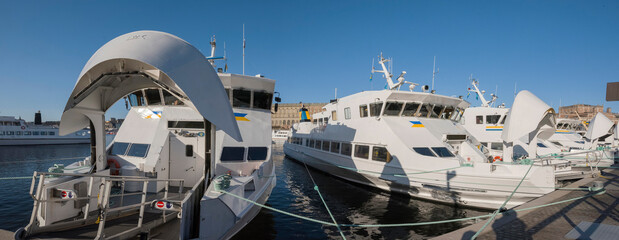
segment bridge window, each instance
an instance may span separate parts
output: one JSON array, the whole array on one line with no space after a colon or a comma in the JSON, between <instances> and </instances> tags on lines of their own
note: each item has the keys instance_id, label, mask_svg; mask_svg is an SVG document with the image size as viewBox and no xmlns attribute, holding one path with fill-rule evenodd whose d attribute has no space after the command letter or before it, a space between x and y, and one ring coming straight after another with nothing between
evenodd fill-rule
<instances>
[{"instance_id":1,"label":"bridge window","mask_svg":"<svg viewBox=\"0 0 619 240\"><path fill-rule=\"evenodd\" d=\"M265 92L256 92L258 91L254 92L254 96L253 107L256 108L262 109L266 109L270 110L271 108L272 98L273 94Z\"/></svg>"},{"instance_id":2,"label":"bridge window","mask_svg":"<svg viewBox=\"0 0 619 240\"><path fill-rule=\"evenodd\" d=\"M354 156L360 158L368 159L369 153L369 146L365 145L355 145L355 151Z\"/></svg>"},{"instance_id":3,"label":"bridge window","mask_svg":"<svg viewBox=\"0 0 619 240\"><path fill-rule=\"evenodd\" d=\"M342 155L351 156L352 148L352 144L348 143L342 143L341 146L341 153Z\"/></svg>"},{"instance_id":4,"label":"bridge window","mask_svg":"<svg viewBox=\"0 0 619 240\"><path fill-rule=\"evenodd\" d=\"M383 103L384 102L376 102L374 103L370 103L370 116L371 116L375 117L380 115Z\"/></svg>"},{"instance_id":5,"label":"bridge window","mask_svg":"<svg viewBox=\"0 0 619 240\"><path fill-rule=\"evenodd\" d=\"M251 91L240 89L234 89L233 92L233 107L241 107L248 108L250 107L251 99Z\"/></svg>"},{"instance_id":6,"label":"bridge window","mask_svg":"<svg viewBox=\"0 0 619 240\"><path fill-rule=\"evenodd\" d=\"M373 149L372 154L372 160L378 161L385 162L389 163L391 160L391 156L387 149L384 147L379 147L375 146L371 149Z\"/></svg>"},{"instance_id":7,"label":"bridge window","mask_svg":"<svg viewBox=\"0 0 619 240\"><path fill-rule=\"evenodd\" d=\"M368 117L369 113L368 115L368 109L367 105L363 104L365 105L360 105L359 108L360 113L360 117Z\"/></svg>"},{"instance_id":8,"label":"bridge window","mask_svg":"<svg viewBox=\"0 0 619 240\"><path fill-rule=\"evenodd\" d=\"M145 92L146 98L149 106L150 105L161 105L161 103L162 103L159 89L146 89Z\"/></svg>"},{"instance_id":9,"label":"bridge window","mask_svg":"<svg viewBox=\"0 0 619 240\"><path fill-rule=\"evenodd\" d=\"M123 142L116 142L111 146L110 153L110 154L115 155L120 155L118 156L125 155L129 146L129 143Z\"/></svg>"},{"instance_id":10,"label":"bridge window","mask_svg":"<svg viewBox=\"0 0 619 240\"><path fill-rule=\"evenodd\" d=\"M266 160L268 151L268 148L266 147L249 147L248 152L248 161L255 161Z\"/></svg>"},{"instance_id":11,"label":"bridge window","mask_svg":"<svg viewBox=\"0 0 619 240\"><path fill-rule=\"evenodd\" d=\"M410 116L415 116L418 110L420 105L419 103L411 102L407 102L402 113L402 116L407 116L412 117Z\"/></svg>"},{"instance_id":12,"label":"bridge window","mask_svg":"<svg viewBox=\"0 0 619 240\"><path fill-rule=\"evenodd\" d=\"M221 161L242 161L244 160L245 148L243 147L224 147L220 158Z\"/></svg>"},{"instance_id":13,"label":"bridge window","mask_svg":"<svg viewBox=\"0 0 619 240\"><path fill-rule=\"evenodd\" d=\"M454 111L454 107L450 106L447 106L441 115L441 119L451 119L451 117Z\"/></svg>"},{"instance_id":14,"label":"bridge window","mask_svg":"<svg viewBox=\"0 0 619 240\"><path fill-rule=\"evenodd\" d=\"M430 116L432 118L439 118L440 115L444 107L439 105L435 105L432 110Z\"/></svg>"},{"instance_id":15,"label":"bridge window","mask_svg":"<svg viewBox=\"0 0 619 240\"><path fill-rule=\"evenodd\" d=\"M351 112L349 107L345 108L344 111L345 119L350 119L351 117Z\"/></svg>"},{"instance_id":16,"label":"bridge window","mask_svg":"<svg viewBox=\"0 0 619 240\"><path fill-rule=\"evenodd\" d=\"M420 109L419 113L418 114L419 117L428 117L430 112L432 111L433 107L431 104L423 104Z\"/></svg>"},{"instance_id":17,"label":"bridge window","mask_svg":"<svg viewBox=\"0 0 619 240\"><path fill-rule=\"evenodd\" d=\"M419 154L421 155L434 157L436 156L429 148L425 147L413 147L413 150Z\"/></svg>"},{"instance_id":18,"label":"bridge window","mask_svg":"<svg viewBox=\"0 0 619 240\"><path fill-rule=\"evenodd\" d=\"M138 90L128 95L129 101L129 102L131 105L132 106L143 106L145 105L145 101L144 96L142 90Z\"/></svg>"},{"instance_id":19,"label":"bridge window","mask_svg":"<svg viewBox=\"0 0 619 240\"><path fill-rule=\"evenodd\" d=\"M385 108L383 115L388 116L398 116L404 105L402 102L387 102Z\"/></svg>"},{"instance_id":20,"label":"bridge window","mask_svg":"<svg viewBox=\"0 0 619 240\"><path fill-rule=\"evenodd\" d=\"M505 121L507 117L507 115L503 115L503 117L501 121L501 124L505 124Z\"/></svg>"},{"instance_id":21,"label":"bridge window","mask_svg":"<svg viewBox=\"0 0 619 240\"><path fill-rule=\"evenodd\" d=\"M164 104L167 105L184 105L184 102L178 99L170 93L167 91L165 90L161 91L163 92Z\"/></svg>"},{"instance_id":22,"label":"bridge window","mask_svg":"<svg viewBox=\"0 0 619 240\"><path fill-rule=\"evenodd\" d=\"M138 144L135 143L131 144L130 148L127 154L127 156L139 157L143 158L147 156L147 153L150 146L150 144Z\"/></svg>"},{"instance_id":23,"label":"bridge window","mask_svg":"<svg viewBox=\"0 0 619 240\"><path fill-rule=\"evenodd\" d=\"M454 157L454 154L450 152L447 148L443 147L433 147L432 150L440 157Z\"/></svg>"},{"instance_id":24,"label":"bridge window","mask_svg":"<svg viewBox=\"0 0 619 240\"><path fill-rule=\"evenodd\" d=\"M501 115L487 115L486 118L486 123L491 124L497 124L499 121L501 117Z\"/></svg>"}]
</instances>

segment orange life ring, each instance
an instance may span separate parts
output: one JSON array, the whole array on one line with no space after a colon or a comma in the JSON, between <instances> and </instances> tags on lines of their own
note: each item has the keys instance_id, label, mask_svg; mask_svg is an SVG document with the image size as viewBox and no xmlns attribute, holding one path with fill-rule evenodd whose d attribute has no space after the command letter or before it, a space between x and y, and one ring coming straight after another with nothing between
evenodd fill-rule
<instances>
[{"instance_id":1,"label":"orange life ring","mask_svg":"<svg viewBox=\"0 0 619 240\"><path fill-rule=\"evenodd\" d=\"M120 165L117 160L113 159L114 158L109 158L107 161L107 163L110 168L110 175L119 175L120 173ZM110 166L113 164L114 165L114 169Z\"/></svg>"},{"instance_id":2,"label":"orange life ring","mask_svg":"<svg viewBox=\"0 0 619 240\"><path fill-rule=\"evenodd\" d=\"M501 157L499 156L495 156L493 160L493 162L499 161L503 161Z\"/></svg>"}]
</instances>

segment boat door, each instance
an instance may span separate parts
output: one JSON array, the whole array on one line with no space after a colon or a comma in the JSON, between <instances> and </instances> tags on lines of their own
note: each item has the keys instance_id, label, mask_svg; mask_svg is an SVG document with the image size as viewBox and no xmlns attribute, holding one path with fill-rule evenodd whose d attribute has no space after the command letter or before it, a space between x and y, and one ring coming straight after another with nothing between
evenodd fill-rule
<instances>
[{"instance_id":1,"label":"boat door","mask_svg":"<svg viewBox=\"0 0 619 240\"><path fill-rule=\"evenodd\" d=\"M199 153L204 153L204 137L200 137L194 133L189 133L185 132L185 134L178 134L170 133L169 150L170 155L169 160L169 169L170 179L185 179L184 187L193 187L203 175L204 163L204 154ZM178 186L178 182L171 182L170 186Z\"/></svg>"}]
</instances>

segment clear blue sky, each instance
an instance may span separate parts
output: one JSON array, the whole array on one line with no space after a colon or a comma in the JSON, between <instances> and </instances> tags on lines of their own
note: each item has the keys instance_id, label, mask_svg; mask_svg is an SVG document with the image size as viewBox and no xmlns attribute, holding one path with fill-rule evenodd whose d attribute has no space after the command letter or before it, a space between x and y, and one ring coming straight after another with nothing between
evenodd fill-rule
<instances>
[{"instance_id":1,"label":"clear blue sky","mask_svg":"<svg viewBox=\"0 0 619 240\"><path fill-rule=\"evenodd\" d=\"M277 81L276 88L285 102L325 102L332 98L336 87L339 97L370 89L370 62L381 52L394 59L394 75L403 70L408 71L407 80L423 84L431 84L433 56L437 56L440 71L436 85L438 93L448 95L466 95L469 73L479 80L482 88L492 93L498 84L499 101L512 105L515 81L519 90L528 89L554 107L578 103L602 104L619 112L619 103L605 103L605 83L619 81L619 1L345 1L55 1L14 1L0 0L0 115L13 115L32 120L34 111L42 110L45 120L58 120L68 97L84 64L99 47L119 35L138 30L156 30L168 32L183 38L208 55L210 37L216 34L219 47L226 43L229 69L230 73L241 73L242 23L246 24L246 74L252 75L260 73ZM107 116L124 118L124 107L115 106ZM383 88L384 80L377 73L374 77L374 89ZM468 101L478 104L471 96Z\"/></svg>"}]
</instances>

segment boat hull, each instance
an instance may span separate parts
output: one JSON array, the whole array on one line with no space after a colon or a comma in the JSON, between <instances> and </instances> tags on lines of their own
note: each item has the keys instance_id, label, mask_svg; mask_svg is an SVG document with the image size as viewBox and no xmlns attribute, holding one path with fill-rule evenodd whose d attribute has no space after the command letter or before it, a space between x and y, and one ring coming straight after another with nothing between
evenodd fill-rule
<instances>
[{"instance_id":1,"label":"boat hull","mask_svg":"<svg viewBox=\"0 0 619 240\"><path fill-rule=\"evenodd\" d=\"M75 144L85 144L90 142L90 138L57 138L53 139L0 139L0 146L9 146L30 145L52 145Z\"/></svg>"}]
</instances>

